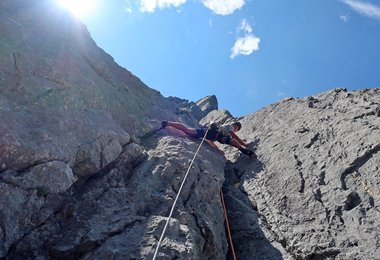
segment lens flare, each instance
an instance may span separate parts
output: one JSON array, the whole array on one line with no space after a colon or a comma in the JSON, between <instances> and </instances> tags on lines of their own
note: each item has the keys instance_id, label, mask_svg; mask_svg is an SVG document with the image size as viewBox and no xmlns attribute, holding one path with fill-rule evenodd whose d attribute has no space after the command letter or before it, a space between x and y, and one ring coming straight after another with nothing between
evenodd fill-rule
<instances>
[{"instance_id":1,"label":"lens flare","mask_svg":"<svg viewBox=\"0 0 380 260\"><path fill-rule=\"evenodd\" d=\"M58 3L62 6L67 9L73 14L79 18L83 18L90 14L96 9L97 1L98 0L57 0Z\"/></svg>"}]
</instances>

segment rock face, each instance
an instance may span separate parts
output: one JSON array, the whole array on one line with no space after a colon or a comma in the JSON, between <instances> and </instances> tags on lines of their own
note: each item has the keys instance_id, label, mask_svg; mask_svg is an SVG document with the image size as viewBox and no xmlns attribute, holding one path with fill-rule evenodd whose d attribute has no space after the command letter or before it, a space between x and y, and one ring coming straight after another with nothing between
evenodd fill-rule
<instances>
[{"instance_id":1,"label":"rock face","mask_svg":"<svg viewBox=\"0 0 380 260\"><path fill-rule=\"evenodd\" d=\"M155 138L145 140L146 151L136 144L127 145L120 157L113 162L112 167L104 170L82 184L76 184L66 193L58 197L46 195L42 200L47 208L54 206L53 213L37 227L28 231L9 253L9 259L24 259L28 257L42 257L46 259L76 259L80 258L89 259L152 259L154 247L163 227L170 208L190 160L192 151L196 149L197 144L189 140L170 137L162 137L159 141ZM185 259L215 258L220 259L226 255L227 247L225 242L223 225L215 225L223 222L223 216L218 198L220 188L224 180L222 160L207 149L203 149L199 158L207 158L211 160L196 159L194 170L190 176L170 225L160 253L161 258L171 258L175 255Z\"/></svg>"},{"instance_id":2,"label":"rock face","mask_svg":"<svg viewBox=\"0 0 380 260\"><path fill-rule=\"evenodd\" d=\"M196 102L196 105L200 107L200 109L206 113L206 115L211 112L215 110L218 110L218 103L217 99L215 95L211 95L213 96L208 96L201 99Z\"/></svg>"},{"instance_id":3,"label":"rock face","mask_svg":"<svg viewBox=\"0 0 380 260\"><path fill-rule=\"evenodd\" d=\"M112 57L96 46L84 25L59 8L50 0L5 0L0 2L0 113L1 117L0 136L0 258L75 258L90 255L102 260L104 256L125 257L151 256L155 241L176 191L195 144L186 139L172 147L177 138L172 136L159 143L157 139L149 148L141 146L149 137L149 133L158 127L163 119L182 121L192 125L198 124L199 119L206 115L195 103L177 98L165 98L158 92L148 87L135 76L115 63ZM179 226L181 230L168 232L169 241L164 241L164 254L171 255L171 248L182 256L198 259L202 255L224 256L226 252L222 215L217 219L209 219L206 212L221 212L218 191L211 196L200 189L207 183L212 191L218 190L223 182L223 163L219 158L210 161L203 150L204 159L198 159L194 166L197 170L190 179L199 190L187 188L182 206L181 222L176 215L171 225ZM177 153L177 158L167 159L168 153L164 149ZM205 203L198 203L203 198Z\"/></svg>"},{"instance_id":4,"label":"rock face","mask_svg":"<svg viewBox=\"0 0 380 260\"><path fill-rule=\"evenodd\" d=\"M149 88L135 76L115 63L112 57L96 46L84 25L54 5L54 1L48 0L5 0L0 2L0 31L2 36L0 42L0 102L2 122L0 130L2 137L0 155L2 159L1 170L11 168L22 169L42 161L55 160L66 162L72 167L79 163L78 170L88 167L97 170L116 156L122 146L128 143L131 137L135 139L156 128L160 121L164 119L178 120L180 115L186 121L192 124L199 121L188 113L193 104L180 99L173 100L162 97L159 92ZM94 162L86 162L88 155L104 153ZM186 116L178 110L187 112ZM200 116L202 112L198 106L198 110Z\"/></svg>"},{"instance_id":5,"label":"rock face","mask_svg":"<svg viewBox=\"0 0 380 260\"><path fill-rule=\"evenodd\" d=\"M257 159L254 163L241 156L226 168L226 176L232 184L240 185L238 190L229 185L226 189L231 214L232 230L236 242L238 259L278 259L281 253L283 258L310 259L377 259L380 254L379 247L380 225L380 187L379 183L380 143L380 118L379 113L380 89L348 92L342 88L314 96L301 99L289 99L272 105L242 119L242 129L240 135L246 139L256 151ZM254 251L257 257L252 258L249 253Z\"/></svg>"},{"instance_id":6,"label":"rock face","mask_svg":"<svg viewBox=\"0 0 380 260\"><path fill-rule=\"evenodd\" d=\"M11 259L151 259L179 188L200 142L170 128L157 131L161 120L176 120L191 126L213 122L228 123L237 120L226 110L218 110L216 96L207 97L195 103L175 97L165 98L158 92L148 87L134 75L117 65L109 55L95 45L85 26L58 8L49 0L1 0L0 5L0 250L0 258ZM380 89L348 92L342 88L308 98L284 100L239 119L243 126L239 134L257 154L257 160L240 154L237 149L221 145L229 159L227 163L211 146L204 144L194 162L159 251L159 259L227 259L231 257L227 242L220 191L224 192L236 253L239 259L377 259L379 254L380 216L379 164L380 160Z\"/></svg>"}]
</instances>

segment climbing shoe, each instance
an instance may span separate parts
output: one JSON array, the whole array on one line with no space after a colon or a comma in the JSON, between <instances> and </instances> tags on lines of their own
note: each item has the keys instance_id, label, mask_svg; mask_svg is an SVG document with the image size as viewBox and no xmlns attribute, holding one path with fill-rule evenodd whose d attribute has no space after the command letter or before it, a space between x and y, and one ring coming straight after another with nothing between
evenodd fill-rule
<instances>
[{"instance_id":1,"label":"climbing shoe","mask_svg":"<svg viewBox=\"0 0 380 260\"><path fill-rule=\"evenodd\" d=\"M241 149L240 147L240 151L244 154L250 157L254 154L254 152L248 149L242 147Z\"/></svg>"},{"instance_id":2,"label":"climbing shoe","mask_svg":"<svg viewBox=\"0 0 380 260\"><path fill-rule=\"evenodd\" d=\"M168 121L162 121L161 124L161 128L166 128L168 123Z\"/></svg>"}]
</instances>

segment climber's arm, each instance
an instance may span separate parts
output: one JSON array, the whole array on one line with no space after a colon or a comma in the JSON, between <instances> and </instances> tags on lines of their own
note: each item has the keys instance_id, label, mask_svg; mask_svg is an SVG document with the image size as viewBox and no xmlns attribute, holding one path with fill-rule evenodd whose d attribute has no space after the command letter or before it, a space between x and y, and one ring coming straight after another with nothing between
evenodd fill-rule
<instances>
[{"instance_id":1,"label":"climber's arm","mask_svg":"<svg viewBox=\"0 0 380 260\"><path fill-rule=\"evenodd\" d=\"M245 142L244 142L232 131L231 130L230 134L233 139L237 140L237 142L241 145L245 147L247 147L247 143L246 145Z\"/></svg>"}]
</instances>

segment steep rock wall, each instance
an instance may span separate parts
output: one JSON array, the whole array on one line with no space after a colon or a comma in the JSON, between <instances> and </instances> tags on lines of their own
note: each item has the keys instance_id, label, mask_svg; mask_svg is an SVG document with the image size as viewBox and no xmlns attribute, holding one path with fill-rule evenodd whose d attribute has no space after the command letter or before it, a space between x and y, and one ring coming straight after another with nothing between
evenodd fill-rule
<instances>
[{"instance_id":1,"label":"steep rock wall","mask_svg":"<svg viewBox=\"0 0 380 260\"><path fill-rule=\"evenodd\" d=\"M351 92L340 89L301 99L288 99L265 108L242 119L243 127L240 134L251 143L251 148L255 149L257 160L253 162L235 154L230 156L237 160L226 168L230 184L226 189L232 221L232 228L237 246L239 259L261 259L272 250L272 256L268 259L277 259L276 254L282 254L282 258L311 259L377 259L379 254L380 216L380 187L379 183L380 143L380 89L373 89ZM265 237L264 242L271 241L270 250L262 252L261 242L256 241L261 237ZM240 215L253 214L257 222L252 224L252 218L240 218ZM239 212L237 202L248 208L246 213ZM239 199L242 192L248 200ZM250 258L251 251L257 252ZM234 152L229 147L227 151ZM262 227L257 228L257 223Z\"/></svg>"},{"instance_id":2,"label":"steep rock wall","mask_svg":"<svg viewBox=\"0 0 380 260\"><path fill-rule=\"evenodd\" d=\"M192 115L205 116L200 108L185 100L165 98L157 91L150 88L128 71L115 63L112 57L96 46L85 26L66 12L58 7L50 0L5 0L0 2L0 31L2 36L0 40L0 111L2 118L2 124L0 129L2 150L0 154L2 161L0 170L25 168L43 161L56 160L63 161L74 167L86 156L77 149L84 150L89 148L95 152L104 150L106 145L111 143L115 146L124 146L132 137L134 141L158 126L162 119L178 119L179 114L187 123L195 124L199 121Z\"/></svg>"},{"instance_id":3,"label":"steep rock wall","mask_svg":"<svg viewBox=\"0 0 380 260\"><path fill-rule=\"evenodd\" d=\"M148 87L134 75L114 62L113 58L97 47L83 24L58 7L50 0L5 0L0 2L0 114L1 118L0 135L0 258L44 257L48 258L71 257L108 254L116 248L122 250L121 256L140 254L139 240L145 232L142 227L152 226L151 233L157 237L155 224L162 223L161 211L167 214L167 202L148 219L148 208L161 200L170 202L170 198L160 198L161 194L151 194L168 187L160 181L161 171L156 174L157 183L153 183L146 193L129 185L136 165L145 165L139 172L140 183L151 182L149 172L157 167L152 163L160 160L147 157L141 146L143 139L148 137L151 131L159 127L162 119L179 120L195 126L205 114L195 103L178 98L164 98L159 92ZM189 219L191 228L187 228L181 223L185 230L180 234L191 237L180 240L184 243L191 240L184 248L199 246L196 252L185 252L178 246L178 252L197 255L218 248L221 253L226 248L220 234L224 229L199 217L198 223L193 217ZM126 244L103 249L102 245L112 236L123 233L124 228L129 235ZM98 205L99 196L104 192L108 196L108 191L116 193L113 210L110 204ZM174 160L166 178L171 179L183 173L183 166ZM205 225L215 239L204 239L196 237L198 228ZM136 210L131 201L118 202L124 195L136 201ZM150 254L154 243L148 241L147 249L141 255ZM208 170L220 174L220 165ZM123 211L124 204L134 209ZM132 229L135 223L138 231L128 232ZM177 183L172 183L172 188L178 190ZM207 241L214 241L215 246L209 246ZM222 174L215 183L222 183ZM180 163L185 163L190 159L186 157ZM140 193L147 197L138 199ZM130 240L136 247L129 245Z\"/></svg>"},{"instance_id":4,"label":"steep rock wall","mask_svg":"<svg viewBox=\"0 0 380 260\"><path fill-rule=\"evenodd\" d=\"M154 250L179 187L197 145L193 140L179 139L169 135L145 139L146 150L135 144L128 145L120 156L109 167L83 183L77 183L65 193L55 196L49 194L42 197L46 202L41 212L49 211L50 215L36 227L32 228L14 244L7 256L10 259L22 259L28 257L42 257L46 259L88 259L152 259ZM224 180L223 173L223 160L215 155L213 151L206 148L202 150L194 165L176 209L161 248L159 256L163 259L171 259L175 256L186 259L222 259L226 255L227 247L224 236L223 215L220 203L219 191Z\"/></svg>"},{"instance_id":5,"label":"steep rock wall","mask_svg":"<svg viewBox=\"0 0 380 260\"><path fill-rule=\"evenodd\" d=\"M236 120L227 110L216 111L217 103L214 95L196 103L174 97L165 98L158 92L149 88L136 77L116 64L110 56L96 46L85 27L47 0L2 0L0 6L0 116L0 258L13 259L68 259L150 259L152 255L179 186L199 142L170 129L153 132L163 119L182 121L192 126L213 121L224 123ZM205 144L200 151L188 179L159 254L161 259L229 259L219 192L223 187L238 259L376 259L379 254L379 152L380 90L376 89L351 92L338 89L307 98L285 100L238 119L244 124L239 133L256 152L257 158L250 159L233 148L222 146L229 160L226 164L215 150Z\"/></svg>"}]
</instances>

